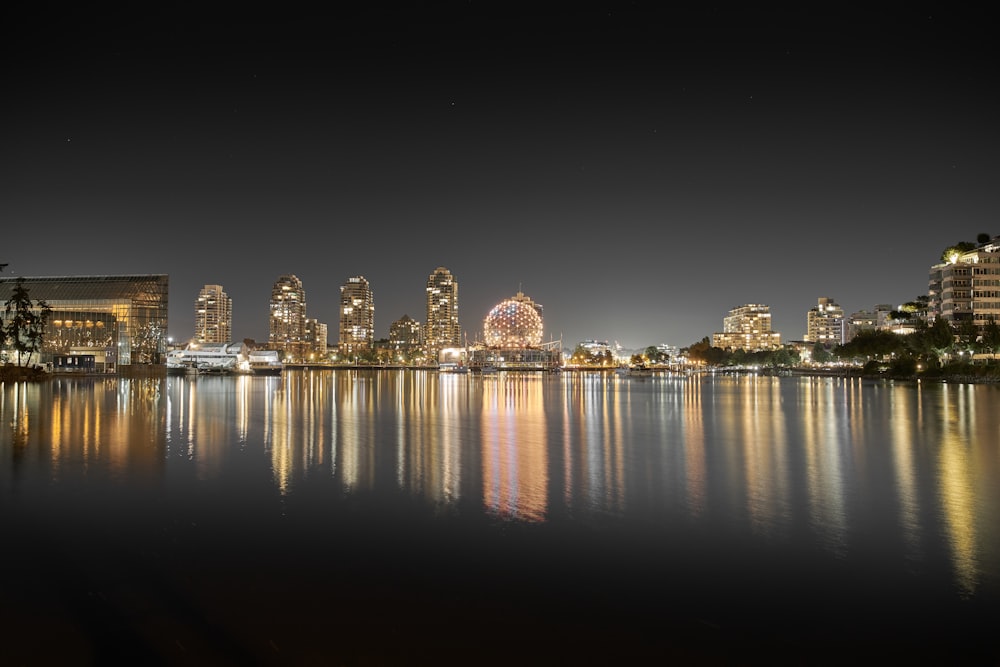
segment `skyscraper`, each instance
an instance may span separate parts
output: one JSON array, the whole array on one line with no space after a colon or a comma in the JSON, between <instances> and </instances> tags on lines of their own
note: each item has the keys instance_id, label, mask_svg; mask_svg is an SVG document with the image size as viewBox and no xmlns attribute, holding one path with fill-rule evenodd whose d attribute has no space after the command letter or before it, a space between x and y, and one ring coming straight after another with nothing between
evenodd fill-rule
<instances>
[{"instance_id":1,"label":"skyscraper","mask_svg":"<svg viewBox=\"0 0 1000 667\"><path fill-rule=\"evenodd\" d=\"M425 342L430 359L436 359L441 349L461 346L461 335L458 312L458 283L446 267L438 267L429 276L426 288L426 308Z\"/></svg>"},{"instance_id":2,"label":"skyscraper","mask_svg":"<svg viewBox=\"0 0 1000 667\"><path fill-rule=\"evenodd\" d=\"M195 306L195 327L194 340L199 343L227 343L232 342L232 306L231 301L221 285L210 285L206 284L199 293Z\"/></svg>"},{"instance_id":3,"label":"skyscraper","mask_svg":"<svg viewBox=\"0 0 1000 667\"><path fill-rule=\"evenodd\" d=\"M351 355L358 352L372 349L374 341L374 300L372 291L368 282L362 275L349 278L341 287L340 313L339 350L342 355Z\"/></svg>"},{"instance_id":4,"label":"skyscraper","mask_svg":"<svg viewBox=\"0 0 1000 667\"><path fill-rule=\"evenodd\" d=\"M308 345L305 340L306 300L302 283L293 273L280 276L273 286L270 304L269 337L269 346L273 349L284 351L286 357L301 358Z\"/></svg>"}]
</instances>

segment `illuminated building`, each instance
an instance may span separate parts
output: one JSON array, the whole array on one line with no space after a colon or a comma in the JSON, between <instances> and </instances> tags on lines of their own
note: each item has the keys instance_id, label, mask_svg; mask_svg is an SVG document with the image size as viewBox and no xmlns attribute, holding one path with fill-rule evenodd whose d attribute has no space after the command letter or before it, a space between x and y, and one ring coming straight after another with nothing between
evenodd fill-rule
<instances>
[{"instance_id":1,"label":"illuminated building","mask_svg":"<svg viewBox=\"0 0 1000 667\"><path fill-rule=\"evenodd\" d=\"M200 292L195 304L195 327L194 340L199 343L227 343L232 341L232 305L229 297L220 285L205 285Z\"/></svg>"},{"instance_id":2,"label":"illuminated building","mask_svg":"<svg viewBox=\"0 0 1000 667\"><path fill-rule=\"evenodd\" d=\"M312 318L306 318L304 326L304 340L309 350L318 355L325 357L328 345L328 327L326 323L321 323L317 320Z\"/></svg>"},{"instance_id":3,"label":"illuminated building","mask_svg":"<svg viewBox=\"0 0 1000 667\"><path fill-rule=\"evenodd\" d=\"M594 356L603 356L606 354L611 355L611 347L608 341L586 340L578 343L578 347L585 351L587 353Z\"/></svg>"},{"instance_id":4,"label":"illuminated building","mask_svg":"<svg viewBox=\"0 0 1000 667\"><path fill-rule=\"evenodd\" d=\"M846 321L845 328L845 343L849 342L861 332L872 332L878 329L878 315L875 311L865 310L853 312Z\"/></svg>"},{"instance_id":5,"label":"illuminated building","mask_svg":"<svg viewBox=\"0 0 1000 667\"><path fill-rule=\"evenodd\" d=\"M305 338L306 300L302 281L292 274L284 274L279 277L273 286L270 304L269 337L269 348L283 352L284 356L291 359L301 359L308 351L309 345Z\"/></svg>"},{"instance_id":6,"label":"illuminated building","mask_svg":"<svg viewBox=\"0 0 1000 667\"><path fill-rule=\"evenodd\" d=\"M946 261L932 266L929 272L928 307L929 319L940 317L955 325L966 321L972 322L980 333L991 319L1000 322L1000 235L969 250L953 252Z\"/></svg>"},{"instance_id":7,"label":"illuminated building","mask_svg":"<svg viewBox=\"0 0 1000 667\"><path fill-rule=\"evenodd\" d=\"M168 294L168 275L112 275L108 276L23 277L23 286L32 302L45 301L52 310L44 331L39 363L49 363L56 356L86 355L93 358L95 370L113 371L122 366L164 362L167 345ZM0 304L10 299L18 278L0 278Z\"/></svg>"},{"instance_id":8,"label":"illuminated building","mask_svg":"<svg viewBox=\"0 0 1000 667\"><path fill-rule=\"evenodd\" d=\"M404 314L400 319L393 322L389 330L389 345L392 350L412 350L418 347L421 342L421 324Z\"/></svg>"},{"instance_id":9,"label":"illuminated building","mask_svg":"<svg viewBox=\"0 0 1000 667\"><path fill-rule=\"evenodd\" d=\"M341 293L340 304L339 350L342 355L349 356L358 352L372 349L374 341L374 302L373 293L367 280L362 275L349 278L340 288Z\"/></svg>"},{"instance_id":10,"label":"illuminated building","mask_svg":"<svg viewBox=\"0 0 1000 667\"><path fill-rule=\"evenodd\" d=\"M490 310L484 321L484 342L474 346L469 351L469 367L473 370L480 370L486 367L494 367L498 370L546 370L561 366L561 340L542 344L543 326L542 307L519 291L516 295L499 303Z\"/></svg>"},{"instance_id":11,"label":"illuminated building","mask_svg":"<svg viewBox=\"0 0 1000 667\"><path fill-rule=\"evenodd\" d=\"M760 304L747 304L728 311L729 315L724 318L724 331L720 333L714 333L712 337L712 346L727 350L765 351L779 349L781 345L781 334L771 330L771 317L769 306Z\"/></svg>"},{"instance_id":12,"label":"illuminated building","mask_svg":"<svg viewBox=\"0 0 1000 667\"><path fill-rule=\"evenodd\" d=\"M437 358L439 351L443 348L458 347L461 343L461 335L458 311L458 283L447 268L439 267L429 276L426 287L426 318L424 340L430 358Z\"/></svg>"},{"instance_id":13,"label":"illuminated building","mask_svg":"<svg viewBox=\"0 0 1000 667\"><path fill-rule=\"evenodd\" d=\"M543 325L540 309L532 300L519 291L514 297L505 300L491 309L484 322L484 337L487 346L512 348L536 346L541 342Z\"/></svg>"},{"instance_id":14,"label":"illuminated building","mask_svg":"<svg viewBox=\"0 0 1000 667\"><path fill-rule=\"evenodd\" d=\"M843 344L844 340L844 326L845 322L843 309L830 298L820 297L817 305L809 310L807 314L807 332L804 340L813 343L821 343L827 347L831 347Z\"/></svg>"}]
</instances>

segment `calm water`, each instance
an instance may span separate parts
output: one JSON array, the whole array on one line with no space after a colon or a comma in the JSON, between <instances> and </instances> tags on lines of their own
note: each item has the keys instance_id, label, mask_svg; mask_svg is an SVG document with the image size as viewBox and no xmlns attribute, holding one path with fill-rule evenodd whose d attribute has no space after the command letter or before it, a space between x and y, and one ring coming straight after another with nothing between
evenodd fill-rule
<instances>
[{"instance_id":1,"label":"calm water","mask_svg":"<svg viewBox=\"0 0 1000 667\"><path fill-rule=\"evenodd\" d=\"M597 374L465 376L409 371L287 371L282 377L78 378L0 385L0 523L3 557L0 664L104 664L121 655L133 664L413 664L750 663L811 663L922 657L997 663L1000 642L992 639L1000 612L1000 387L830 379L715 376L628 378Z\"/></svg>"}]
</instances>

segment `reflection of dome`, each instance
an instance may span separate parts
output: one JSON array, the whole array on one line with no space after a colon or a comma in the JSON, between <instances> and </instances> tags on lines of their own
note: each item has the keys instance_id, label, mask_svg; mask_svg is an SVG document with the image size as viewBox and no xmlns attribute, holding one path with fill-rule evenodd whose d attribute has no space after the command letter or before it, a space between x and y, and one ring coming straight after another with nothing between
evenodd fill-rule
<instances>
[{"instance_id":1,"label":"reflection of dome","mask_svg":"<svg viewBox=\"0 0 1000 667\"><path fill-rule=\"evenodd\" d=\"M537 346L541 343L543 326L541 316L536 305L519 291L515 297L505 300L493 308L486 317L484 325L485 344L492 347L517 348Z\"/></svg>"}]
</instances>

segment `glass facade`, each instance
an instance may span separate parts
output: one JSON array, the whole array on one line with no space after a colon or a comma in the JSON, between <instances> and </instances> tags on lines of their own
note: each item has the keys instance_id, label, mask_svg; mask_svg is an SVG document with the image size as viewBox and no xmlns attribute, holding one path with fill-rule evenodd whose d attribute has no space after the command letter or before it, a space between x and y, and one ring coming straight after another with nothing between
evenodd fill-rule
<instances>
[{"instance_id":1,"label":"glass facade","mask_svg":"<svg viewBox=\"0 0 1000 667\"><path fill-rule=\"evenodd\" d=\"M112 371L116 365L163 363L167 346L168 300L168 275L125 275L108 276L24 277L23 284L32 302L45 301L52 311L44 333L40 363L52 362L54 358L77 354L94 355L99 367ZM0 313L3 304L10 299L18 278L0 278Z\"/></svg>"}]
</instances>

